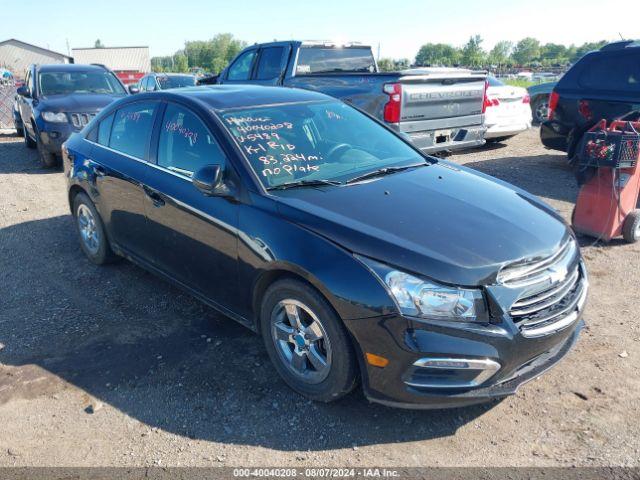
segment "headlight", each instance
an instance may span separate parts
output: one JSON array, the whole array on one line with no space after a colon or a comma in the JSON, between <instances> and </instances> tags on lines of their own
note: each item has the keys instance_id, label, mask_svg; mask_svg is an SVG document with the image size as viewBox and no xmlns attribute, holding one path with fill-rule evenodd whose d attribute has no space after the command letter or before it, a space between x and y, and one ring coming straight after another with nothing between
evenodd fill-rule
<instances>
[{"instance_id":1,"label":"headlight","mask_svg":"<svg viewBox=\"0 0 640 480\"><path fill-rule=\"evenodd\" d=\"M43 111L41 115L44 120L48 122L61 123L66 123L67 121L67 117L65 113L63 112L57 112Z\"/></svg>"},{"instance_id":2,"label":"headlight","mask_svg":"<svg viewBox=\"0 0 640 480\"><path fill-rule=\"evenodd\" d=\"M489 319L483 293L478 289L467 289L442 285L402 272L370 259L358 256L357 258L368 266L386 286L402 314L410 316L452 321L488 323Z\"/></svg>"}]
</instances>

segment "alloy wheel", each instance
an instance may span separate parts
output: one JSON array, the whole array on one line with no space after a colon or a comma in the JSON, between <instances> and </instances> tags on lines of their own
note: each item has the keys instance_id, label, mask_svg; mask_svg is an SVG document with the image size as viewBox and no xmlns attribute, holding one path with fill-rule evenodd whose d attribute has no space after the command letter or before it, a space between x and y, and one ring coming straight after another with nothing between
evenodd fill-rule
<instances>
[{"instance_id":1,"label":"alloy wheel","mask_svg":"<svg viewBox=\"0 0 640 480\"><path fill-rule=\"evenodd\" d=\"M536 106L535 115L538 122L542 122L548 120L549 114L549 105L547 101L540 101Z\"/></svg>"},{"instance_id":2,"label":"alloy wheel","mask_svg":"<svg viewBox=\"0 0 640 480\"><path fill-rule=\"evenodd\" d=\"M287 369L302 381L312 384L320 383L327 377L331 369L332 352L330 342L325 329L317 315L307 306L301 302L291 299L286 299L277 303L271 314L271 332L278 356Z\"/></svg>"},{"instance_id":3,"label":"alloy wheel","mask_svg":"<svg viewBox=\"0 0 640 480\"><path fill-rule=\"evenodd\" d=\"M81 204L78 208L77 213L77 221L80 234L83 243L89 252L94 255L97 254L100 247L100 233L96 224L95 218L92 212L85 204Z\"/></svg>"}]
</instances>

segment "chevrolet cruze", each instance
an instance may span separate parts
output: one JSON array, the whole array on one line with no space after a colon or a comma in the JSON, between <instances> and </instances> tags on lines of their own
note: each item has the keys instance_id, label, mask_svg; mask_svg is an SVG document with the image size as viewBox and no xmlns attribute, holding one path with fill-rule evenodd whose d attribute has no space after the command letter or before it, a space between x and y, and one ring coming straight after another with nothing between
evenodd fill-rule
<instances>
[{"instance_id":1,"label":"chevrolet cruze","mask_svg":"<svg viewBox=\"0 0 640 480\"><path fill-rule=\"evenodd\" d=\"M353 107L325 95L302 90L252 86L212 86L137 95L113 103L66 143L63 152L69 199L82 250L93 263L102 264L122 256L171 281L219 311L261 334L275 369L291 388L312 400L329 401L343 397L360 382L368 399L389 405L420 408L461 406L513 394L518 387L557 363L568 352L580 333L587 290L587 275L575 239L563 220L549 207L525 191L470 170L420 153L401 137Z\"/></svg>"}]
</instances>

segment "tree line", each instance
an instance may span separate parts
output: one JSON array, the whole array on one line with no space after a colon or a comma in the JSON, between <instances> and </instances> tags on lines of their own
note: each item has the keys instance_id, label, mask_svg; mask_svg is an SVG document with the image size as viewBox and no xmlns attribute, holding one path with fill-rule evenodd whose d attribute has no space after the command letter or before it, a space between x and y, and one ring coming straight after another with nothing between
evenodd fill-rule
<instances>
[{"instance_id":1,"label":"tree line","mask_svg":"<svg viewBox=\"0 0 640 480\"><path fill-rule=\"evenodd\" d=\"M172 55L166 56L152 57L151 62L152 70L156 72L179 72L200 71L210 73L219 73L228 63L233 58L247 45L244 41L234 38L232 34L228 33L215 35L212 39L204 41L189 41L185 42L184 48L177 51Z\"/></svg>"},{"instance_id":2,"label":"tree line","mask_svg":"<svg viewBox=\"0 0 640 480\"><path fill-rule=\"evenodd\" d=\"M407 58L400 59L382 58L378 61L379 68L383 71L401 70L414 66L461 66L475 68L505 69L517 67L538 68L565 67L575 62L587 52L601 48L608 41L588 42L578 46L549 43L543 44L535 38L527 37L517 42L501 41L495 44L493 48L487 51L482 46L483 40L480 35L473 35L464 46L458 47L443 43L427 43L421 46L413 62ZM205 41L187 41L183 48L168 56L152 57L151 63L154 72L180 72L197 71L217 74L248 44L229 33L223 33Z\"/></svg>"},{"instance_id":3,"label":"tree line","mask_svg":"<svg viewBox=\"0 0 640 480\"><path fill-rule=\"evenodd\" d=\"M588 42L578 46L574 45L565 46L561 44L551 43L542 44L539 40L531 37L526 37L515 43L508 41L497 42L491 50L487 51L482 48L483 38L478 35L473 35L465 45L458 47L442 43L429 43L422 45L415 58L415 66L455 66L495 68L508 68L519 67L538 68L565 67L575 62L586 53L600 48L609 42L604 40L596 42Z\"/></svg>"}]
</instances>

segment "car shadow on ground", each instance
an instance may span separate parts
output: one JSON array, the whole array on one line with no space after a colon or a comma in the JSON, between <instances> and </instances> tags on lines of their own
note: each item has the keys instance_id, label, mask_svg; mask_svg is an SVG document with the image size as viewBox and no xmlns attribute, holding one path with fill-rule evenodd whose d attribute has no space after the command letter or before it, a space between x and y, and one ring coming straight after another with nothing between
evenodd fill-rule
<instances>
[{"instance_id":1,"label":"car shadow on ground","mask_svg":"<svg viewBox=\"0 0 640 480\"><path fill-rule=\"evenodd\" d=\"M488 140L484 145L470 149L464 150L463 153L469 153L475 151L490 151L499 150L507 147L507 144L503 141L494 141Z\"/></svg>"},{"instance_id":2,"label":"car shadow on ground","mask_svg":"<svg viewBox=\"0 0 640 480\"><path fill-rule=\"evenodd\" d=\"M59 173L62 169L59 167L49 169L42 167L38 159L37 149L28 149L23 140L13 134L0 134L0 174L44 174ZM13 159L19 159L19 161L13 161Z\"/></svg>"},{"instance_id":3,"label":"car shadow on ground","mask_svg":"<svg viewBox=\"0 0 640 480\"><path fill-rule=\"evenodd\" d=\"M456 430L489 410L495 403L447 411L412 411L393 409L369 403L360 390L333 405L309 402L291 391L278 377L258 336L151 274L125 261L105 267L94 266L83 256L77 241L70 215L20 223L0 230L0 251L12 253L0 258L0 321L1 363L14 368L11 375L0 377L0 404L16 398L53 395L70 384L149 426L191 438L238 444L257 445L280 450L327 450L361 445L415 441L453 435ZM31 381L19 372L37 366L51 373L50 384ZM78 415L91 415L79 408Z\"/></svg>"},{"instance_id":4,"label":"car shadow on ground","mask_svg":"<svg viewBox=\"0 0 640 480\"><path fill-rule=\"evenodd\" d=\"M559 154L547 154L543 155L516 156L465 162L465 166L508 182L540 197L575 203L579 189L572 170L566 160L566 156ZM456 163L456 156L451 158Z\"/></svg>"}]
</instances>

